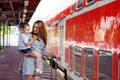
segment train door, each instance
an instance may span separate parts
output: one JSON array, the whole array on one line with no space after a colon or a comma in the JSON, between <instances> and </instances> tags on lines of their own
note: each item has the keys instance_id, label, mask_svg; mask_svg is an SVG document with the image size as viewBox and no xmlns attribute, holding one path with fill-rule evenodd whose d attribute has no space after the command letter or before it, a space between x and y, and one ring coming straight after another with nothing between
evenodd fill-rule
<instances>
[{"instance_id":1,"label":"train door","mask_svg":"<svg viewBox=\"0 0 120 80\"><path fill-rule=\"evenodd\" d=\"M51 39L50 35L51 37L50 33L51 35L50 30L50 26L49 24L46 28L47 30L48 36L47 40L48 38L47 47L47 51L50 52L51 51L50 46L50 39Z\"/></svg>"},{"instance_id":2,"label":"train door","mask_svg":"<svg viewBox=\"0 0 120 80\"><path fill-rule=\"evenodd\" d=\"M64 52L64 38L65 40L64 36L65 38L64 33L65 29L64 31L65 22L64 24L64 19L61 19L59 22L59 38L60 36L59 40L60 38L59 44L59 48L58 53L61 57L60 65L64 66L64 62L65 60L64 55L65 57Z\"/></svg>"}]
</instances>

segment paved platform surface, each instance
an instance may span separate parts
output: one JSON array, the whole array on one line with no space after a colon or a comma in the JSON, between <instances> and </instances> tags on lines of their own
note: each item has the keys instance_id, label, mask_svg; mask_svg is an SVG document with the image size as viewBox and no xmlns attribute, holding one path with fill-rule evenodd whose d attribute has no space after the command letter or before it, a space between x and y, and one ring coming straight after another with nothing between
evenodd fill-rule
<instances>
[{"instance_id":1,"label":"paved platform surface","mask_svg":"<svg viewBox=\"0 0 120 80\"><path fill-rule=\"evenodd\" d=\"M22 59L21 53L20 55L18 51L17 53L17 49L14 45L14 47L9 47L4 50L5 51L0 51L0 80L20 80L20 76L21 78L19 70L21 65L20 62L21 64L21 57ZM48 65L48 61L44 60L43 61L43 67L44 65L43 69L42 80L51 80L50 77L51 79L51 68L49 64ZM57 71L57 80L66 80L63 78L64 76L65 75L61 75L57 69L56 73ZM52 76L53 79L52 80L55 80L54 76L55 78L55 71L56 70L52 69L53 72L52 73L53 78Z\"/></svg>"},{"instance_id":2,"label":"paved platform surface","mask_svg":"<svg viewBox=\"0 0 120 80\"><path fill-rule=\"evenodd\" d=\"M19 80L20 76L19 69L21 56L17 51L16 47L9 47L7 48L3 51L0 52L0 80Z\"/></svg>"}]
</instances>

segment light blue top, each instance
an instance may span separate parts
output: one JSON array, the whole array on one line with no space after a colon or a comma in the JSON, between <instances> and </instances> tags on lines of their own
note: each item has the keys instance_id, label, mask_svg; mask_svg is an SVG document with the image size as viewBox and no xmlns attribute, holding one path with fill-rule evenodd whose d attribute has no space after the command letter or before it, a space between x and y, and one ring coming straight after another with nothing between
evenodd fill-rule
<instances>
[{"instance_id":1,"label":"light blue top","mask_svg":"<svg viewBox=\"0 0 120 80\"><path fill-rule=\"evenodd\" d=\"M18 49L21 50L26 49L31 47L29 46L25 46L25 43L27 43L29 39L28 35L26 34L21 33L19 36L18 43Z\"/></svg>"},{"instance_id":2,"label":"light blue top","mask_svg":"<svg viewBox=\"0 0 120 80\"><path fill-rule=\"evenodd\" d=\"M33 48L33 50L37 51L38 53L44 53L45 48L44 47L45 45L43 41L39 35L38 40L36 40L33 42L31 46ZM30 40L32 37L31 34L28 35ZM38 41L39 40L39 41Z\"/></svg>"},{"instance_id":3,"label":"light blue top","mask_svg":"<svg viewBox=\"0 0 120 80\"><path fill-rule=\"evenodd\" d=\"M23 74L28 75L33 75L34 74L35 64L35 58L29 57L24 57L23 66ZM42 39L40 37L38 38L39 40L40 41L36 40L35 40L31 46L33 50L37 51L40 55L40 57L44 52L45 50L44 45L45 45ZM41 56L40 60L39 68L42 70L42 58ZM29 39L33 38L32 37L30 33L28 36L29 36Z\"/></svg>"}]
</instances>

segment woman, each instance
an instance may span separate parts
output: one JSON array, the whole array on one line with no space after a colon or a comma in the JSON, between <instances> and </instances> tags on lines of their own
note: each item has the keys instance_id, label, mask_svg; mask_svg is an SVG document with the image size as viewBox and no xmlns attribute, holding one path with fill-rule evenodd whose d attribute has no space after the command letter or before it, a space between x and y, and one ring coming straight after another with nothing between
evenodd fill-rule
<instances>
[{"instance_id":1,"label":"woman","mask_svg":"<svg viewBox=\"0 0 120 80\"><path fill-rule=\"evenodd\" d=\"M30 39L32 39L32 35L36 35L37 36L37 40L34 41L31 46L33 49L34 50L38 52L40 56L42 55L47 56L51 56L54 54L50 54L45 52L45 48L47 44L47 33L44 22L39 20L37 21L33 24L33 28L31 34L29 34ZM34 70L35 66L34 61L35 63L35 58L31 57L29 57L26 55L24 56L23 67L23 73L25 80L40 80L40 75L34 75ZM39 63L40 61L39 67L41 71L42 69L42 60L41 59L43 58L40 58L40 59ZM54 56L58 57L55 55L54 55Z\"/></svg>"}]
</instances>

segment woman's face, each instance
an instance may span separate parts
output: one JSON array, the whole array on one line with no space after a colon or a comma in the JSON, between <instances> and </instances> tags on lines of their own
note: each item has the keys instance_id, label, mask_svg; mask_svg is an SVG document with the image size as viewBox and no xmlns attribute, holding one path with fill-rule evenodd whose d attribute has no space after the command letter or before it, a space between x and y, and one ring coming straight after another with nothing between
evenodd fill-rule
<instances>
[{"instance_id":1,"label":"woman's face","mask_svg":"<svg viewBox=\"0 0 120 80\"><path fill-rule=\"evenodd\" d=\"M39 28L36 22L33 26L33 33L34 33L38 34L39 32Z\"/></svg>"}]
</instances>

